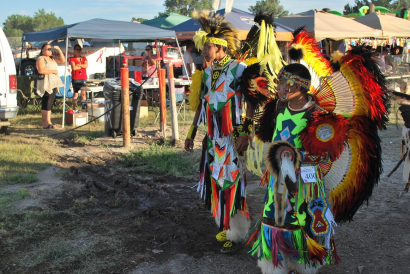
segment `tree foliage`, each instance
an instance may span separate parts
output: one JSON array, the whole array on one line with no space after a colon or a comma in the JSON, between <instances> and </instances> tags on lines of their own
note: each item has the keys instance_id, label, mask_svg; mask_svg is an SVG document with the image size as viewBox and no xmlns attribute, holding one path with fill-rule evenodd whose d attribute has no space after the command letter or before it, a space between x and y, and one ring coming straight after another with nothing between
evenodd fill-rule
<instances>
[{"instance_id":1,"label":"tree foliage","mask_svg":"<svg viewBox=\"0 0 410 274\"><path fill-rule=\"evenodd\" d=\"M16 37L21 36L25 32L31 32L63 26L64 26L64 20L60 17L57 18L53 12L46 13L44 9L41 9L35 12L33 17L25 15L14 14L7 17L6 21L3 24L3 31L7 37Z\"/></svg>"},{"instance_id":2,"label":"tree foliage","mask_svg":"<svg viewBox=\"0 0 410 274\"><path fill-rule=\"evenodd\" d=\"M135 22L136 21L141 23L147 21L148 21L148 19L140 18L138 18L132 17L131 22Z\"/></svg>"},{"instance_id":3,"label":"tree foliage","mask_svg":"<svg viewBox=\"0 0 410 274\"><path fill-rule=\"evenodd\" d=\"M191 16L193 11L196 10L204 10L211 9L213 0L199 0L201 1L195 0L165 0L164 5L166 8L165 12L159 14L158 18L159 17L163 16L172 12L175 13L186 16Z\"/></svg>"},{"instance_id":4,"label":"tree foliage","mask_svg":"<svg viewBox=\"0 0 410 274\"><path fill-rule=\"evenodd\" d=\"M410 8L410 0L399 0L395 1L392 5L392 9L393 11L397 10L401 10L403 8Z\"/></svg>"},{"instance_id":5,"label":"tree foliage","mask_svg":"<svg viewBox=\"0 0 410 274\"><path fill-rule=\"evenodd\" d=\"M285 10L283 6L281 5L279 0L262 0L260 1L256 1L255 6L250 6L249 9L250 12L255 15L256 13L261 12L268 13L272 14L274 20L278 18L284 16L286 16L290 13L286 10Z\"/></svg>"},{"instance_id":6,"label":"tree foliage","mask_svg":"<svg viewBox=\"0 0 410 274\"><path fill-rule=\"evenodd\" d=\"M369 4L373 4L376 6L380 6L388 9L392 12L396 10L399 10L403 8L410 8L410 0L375 0L371 1L367 0L355 0L353 5L347 4L344 7L344 9L343 14L346 15L350 13L358 13L360 8L363 6L369 6Z\"/></svg>"}]
</instances>

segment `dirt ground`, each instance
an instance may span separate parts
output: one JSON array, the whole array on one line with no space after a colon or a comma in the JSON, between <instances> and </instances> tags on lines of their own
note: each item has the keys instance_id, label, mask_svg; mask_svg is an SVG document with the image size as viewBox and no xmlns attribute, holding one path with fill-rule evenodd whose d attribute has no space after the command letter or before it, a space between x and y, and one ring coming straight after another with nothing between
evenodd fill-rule
<instances>
[{"instance_id":1,"label":"dirt ground","mask_svg":"<svg viewBox=\"0 0 410 274\"><path fill-rule=\"evenodd\" d=\"M236 254L224 255L219 252L221 245L214 239L218 231L209 211L203 206L195 187L197 174L171 178L155 174L143 175L131 172L129 167L120 164L116 159L124 150L118 146L120 139L101 138L95 141L107 143L105 147L97 145L93 142L85 146L68 141L61 141L60 158L58 165L49 168L39 174L39 182L25 187L35 196L17 202L14 206L15 212L58 212L51 222L30 240L30 245L21 242L19 250L11 250L4 246L0 248L0 273L131 273L135 274L186 273L196 274L217 273L260 273L255 258L247 254L248 247L241 246ZM387 174L399 160L401 145L401 126L390 125L387 131L382 132L384 169L380 184L375 189L368 206L363 206L356 215L353 222L336 227L336 242L341 262L338 266L324 266L319 273L381 273L410 273L410 235L409 231L410 193L403 193L402 166L388 179ZM80 251L93 246L97 251L92 259L85 253L74 258L60 257L54 253L38 264L28 264L35 259L30 249L32 245L40 245L56 235ZM264 191L255 175L248 174L248 202L252 220L261 213ZM159 133L153 128L140 129L138 137L133 139L133 145L138 148L157 138ZM191 157L193 165L198 165L200 141L195 143L197 149ZM27 265L16 263L17 257L27 256ZM89 262L100 262L104 267L89 268ZM56 266L56 258L72 262ZM185 136L186 128L182 128L180 136ZM176 144L182 151L182 141ZM46 245L46 249L52 249L52 245Z\"/></svg>"}]
</instances>

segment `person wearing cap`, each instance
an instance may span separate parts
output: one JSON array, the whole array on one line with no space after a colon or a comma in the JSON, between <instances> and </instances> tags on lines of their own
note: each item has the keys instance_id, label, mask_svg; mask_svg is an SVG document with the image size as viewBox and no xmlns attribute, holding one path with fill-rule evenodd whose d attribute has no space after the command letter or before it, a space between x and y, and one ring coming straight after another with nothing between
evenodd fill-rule
<instances>
[{"instance_id":1,"label":"person wearing cap","mask_svg":"<svg viewBox=\"0 0 410 274\"><path fill-rule=\"evenodd\" d=\"M78 43L74 47L74 57L70 58L70 63L72 71L72 82L73 90L72 107L74 111L77 105L78 93L81 90L82 108L85 109L86 105L86 91L81 89L82 87L86 86L87 75L88 61L86 57L81 57L82 47Z\"/></svg>"}]
</instances>

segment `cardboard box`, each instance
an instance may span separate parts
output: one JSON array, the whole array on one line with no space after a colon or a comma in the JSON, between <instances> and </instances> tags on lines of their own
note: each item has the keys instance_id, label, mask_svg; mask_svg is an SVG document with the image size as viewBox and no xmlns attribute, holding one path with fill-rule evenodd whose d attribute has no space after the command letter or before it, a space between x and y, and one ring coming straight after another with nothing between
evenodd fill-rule
<instances>
[{"instance_id":1,"label":"cardboard box","mask_svg":"<svg viewBox=\"0 0 410 274\"><path fill-rule=\"evenodd\" d=\"M70 113L66 112L65 115L65 123L67 126L71 126L71 125L75 127L83 125L87 123L88 121L88 113L86 112Z\"/></svg>"},{"instance_id":2,"label":"cardboard box","mask_svg":"<svg viewBox=\"0 0 410 274\"><path fill-rule=\"evenodd\" d=\"M148 117L148 104L147 100L141 100L140 105L140 118L147 117Z\"/></svg>"}]
</instances>

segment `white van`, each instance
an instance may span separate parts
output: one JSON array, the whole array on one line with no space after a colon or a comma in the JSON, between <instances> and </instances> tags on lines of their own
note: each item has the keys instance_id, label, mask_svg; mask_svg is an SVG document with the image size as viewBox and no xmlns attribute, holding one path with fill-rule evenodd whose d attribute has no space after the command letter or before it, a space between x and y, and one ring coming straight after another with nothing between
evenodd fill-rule
<instances>
[{"instance_id":1,"label":"white van","mask_svg":"<svg viewBox=\"0 0 410 274\"><path fill-rule=\"evenodd\" d=\"M6 133L7 128L10 124L7 120L16 117L18 111L17 100L17 84L16 71L12 52L10 46L2 28L0 28L0 128L0 133Z\"/></svg>"}]
</instances>

